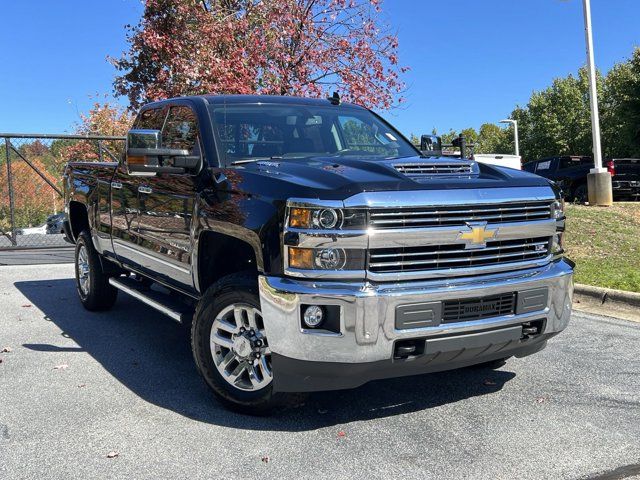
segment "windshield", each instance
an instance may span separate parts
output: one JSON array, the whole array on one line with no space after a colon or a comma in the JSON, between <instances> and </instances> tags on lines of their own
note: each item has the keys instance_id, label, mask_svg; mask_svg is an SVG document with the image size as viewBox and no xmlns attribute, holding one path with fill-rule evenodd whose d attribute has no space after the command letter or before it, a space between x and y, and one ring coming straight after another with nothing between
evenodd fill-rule
<instances>
[{"instance_id":1,"label":"windshield","mask_svg":"<svg viewBox=\"0 0 640 480\"><path fill-rule=\"evenodd\" d=\"M222 145L223 163L227 165L260 159L288 159L324 156L344 157L349 156L365 157L369 160L397 158L420 155L413 146L401 137L399 133L367 110L336 106L253 104L235 104L224 106L209 106L217 136Z\"/></svg>"}]
</instances>

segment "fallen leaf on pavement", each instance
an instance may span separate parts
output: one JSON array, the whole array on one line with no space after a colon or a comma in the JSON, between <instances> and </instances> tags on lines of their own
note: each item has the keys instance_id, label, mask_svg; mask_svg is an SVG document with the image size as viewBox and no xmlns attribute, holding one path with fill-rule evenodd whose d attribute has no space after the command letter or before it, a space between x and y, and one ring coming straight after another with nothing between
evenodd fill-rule
<instances>
[{"instance_id":1,"label":"fallen leaf on pavement","mask_svg":"<svg viewBox=\"0 0 640 480\"><path fill-rule=\"evenodd\" d=\"M25 304L21 306L24 308L29 308L33 306L30 304Z\"/></svg>"},{"instance_id":2,"label":"fallen leaf on pavement","mask_svg":"<svg viewBox=\"0 0 640 480\"><path fill-rule=\"evenodd\" d=\"M108 458L114 458L119 456L119 452L115 451L111 451L105 456Z\"/></svg>"},{"instance_id":3,"label":"fallen leaf on pavement","mask_svg":"<svg viewBox=\"0 0 640 480\"><path fill-rule=\"evenodd\" d=\"M8 353L12 352L12 348L8 346L3 348L1 353Z\"/></svg>"},{"instance_id":4,"label":"fallen leaf on pavement","mask_svg":"<svg viewBox=\"0 0 640 480\"><path fill-rule=\"evenodd\" d=\"M346 437L346 433L343 431L339 431L338 433L338 437Z\"/></svg>"},{"instance_id":5,"label":"fallen leaf on pavement","mask_svg":"<svg viewBox=\"0 0 640 480\"><path fill-rule=\"evenodd\" d=\"M68 368L68 365L66 364L60 364L62 365L57 365L53 367L54 369L59 370L64 370Z\"/></svg>"},{"instance_id":6,"label":"fallen leaf on pavement","mask_svg":"<svg viewBox=\"0 0 640 480\"><path fill-rule=\"evenodd\" d=\"M489 379L485 379L483 383L486 386L493 386L497 385L496 382L493 381Z\"/></svg>"},{"instance_id":7,"label":"fallen leaf on pavement","mask_svg":"<svg viewBox=\"0 0 640 480\"><path fill-rule=\"evenodd\" d=\"M268 456L263 456L261 459L262 462L264 463L268 463L270 461L270 457Z\"/></svg>"}]
</instances>

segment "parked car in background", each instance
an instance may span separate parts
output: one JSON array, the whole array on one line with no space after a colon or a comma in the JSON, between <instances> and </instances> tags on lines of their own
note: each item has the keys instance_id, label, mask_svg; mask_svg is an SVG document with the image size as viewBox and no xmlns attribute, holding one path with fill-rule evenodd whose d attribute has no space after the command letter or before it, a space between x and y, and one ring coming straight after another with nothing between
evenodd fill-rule
<instances>
[{"instance_id":1,"label":"parked car in background","mask_svg":"<svg viewBox=\"0 0 640 480\"><path fill-rule=\"evenodd\" d=\"M476 161L482 163L499 166L506 167L518 170L522 170L521 157L518 155L494 154L475 154L474 152L473 159Z\"/></svg>"},{"instance_id":2,"label":"parked car in background","mask_svg":"<svg viewBox=\"0 0 640 480\"><path fill-rule=\"evenodd\" d=\"M61 234L65 232L63 228L65 215L62 211L62 213L54 214L49 216L46 221L46 234Z\"/></svg>"},{"instance_id":3,"label":"parked car in background","mask_svg":"<svg viewBox=\"0 0 640 480\"><path fill-rule=\"evenodd\" d=\"M593 158L585 156L560 156L556 157L550 157L525 163L522 168L527 171L532 172L556 182L561 189L566 200L581 202L587 201L587 176L589 172L594 166Z\"/></svg>"},{"instance_id":4,"label":"parked car in background","mask_svg":"<svg viewBox=\"0 0 640 480\"><path fill-rule=\"evenodd\" d=\"M523 169L537 174L556 182L562 190L564 198L570 201L583 202L587 201L587 175L594 166L593 158L586 156L560 156L546 158L525 163ZM614 159L603 162L612 176L613 195L615 199L640 198L640 159Z\"/></svg>"},{"instance_id":5,"label":"parked car in background","mask_svg":"<svg viewBox=\"0 0 640 480\"><path fill-rule=\"evenodd\" d=\"M34 227L30 227L19 229L16 230L16 234L21 235L43 234L47 234L46 233L47 226L45 222L44 224Z\"/></svg>"},{"instance_id":6,"label":"parked car in background","mask_svg":"<svg viewBox=\"0 0 640 480\"><path fill-rule=\"evenodd\" d=\"M640 159L633 159L628 158L624 159L617 159L611 160L606 163L608 169L612 175L612 185L614 198L639 200L640 196Z\"/></svg>"}]
</instances>

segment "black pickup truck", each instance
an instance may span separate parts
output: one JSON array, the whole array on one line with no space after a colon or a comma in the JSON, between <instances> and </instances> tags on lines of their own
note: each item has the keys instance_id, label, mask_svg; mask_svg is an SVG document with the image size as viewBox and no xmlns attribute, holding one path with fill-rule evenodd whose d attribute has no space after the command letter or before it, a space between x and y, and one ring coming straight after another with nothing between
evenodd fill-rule
<instances>
[{"instance_id":1,"label":"black pickup truck","mask_svg":"<svg viewBox=\"0 0 640 480\"><path fill-rule=\"evenodd\" d=\"M191 328L193 354L199 372L220 400L232 408L256 414L296 399L299 392L351 388L375 379L411 375L476 365L499 365L511 356L522 357L541 350L549 339L567 327L571 310L573 265L563 257L564 212L558 189L538 175L480 164L470 160L422 156L408 140L376 114L364 108L340 102L335 96L326 100L262 96L194 96L161 101L142 108L128 137L126 152L119 163L71 162L65 169L66 231L76 246L76 283L81 302L89 310L110 309L121 290Z\"/></svg>"},{"instance_id":2,"label":"black pickup truck","mask_svg":"<svg viewBox=\"0 0 640 480\"><path fill-rule=\"evenodd\" d=\"M570 201L583 202L587 200L587 175L594 166L593 158L585 156L561 156L546 158L525 163L523 169L537 174L556 182L562 190L564 198ZM612 176L612 186L614 198L619 200L640 198L640 159L614 159L605 161L604 165Z\"/></svg>"}]
</instances>

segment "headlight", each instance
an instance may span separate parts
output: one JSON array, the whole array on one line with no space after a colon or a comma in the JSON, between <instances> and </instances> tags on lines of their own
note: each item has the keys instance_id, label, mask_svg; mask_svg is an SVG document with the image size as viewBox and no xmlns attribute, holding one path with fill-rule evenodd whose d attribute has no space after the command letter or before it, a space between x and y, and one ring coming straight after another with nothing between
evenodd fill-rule
<instances>
[{"instance_id":1,"label":"headlight","mask_svg":"<svg viewBox=\"0 0 640 480\"><path fill-rule=\"evenodd\" d=\"M289 267L302 270L325 270L329 271L352 270L364 270L364 252L356 249L326 248L316 249L306 248L288 247Z\"/></svg>"},{"instance_id":2,"label":"headlight","mask_svg":"<svg viewBox=\"0 0 640 480\"><path fill-rule=\"evenodd\" d=\"M322 209L324 210L314 211L313 218L313 225L324 229L331 229L335 228L339 224L340 216L337 210L331 209Z\"/></svg>"},{"instance_id":3,"label":"headlight","mask_svg":"<svg viewBox=\"0 0 640 480\"><path fill-rule=\"evenodd\" d=\"M345 210L332 208L314 208L290 207L288 215L288 226L292 228L301 229L327 230L344 229L364 229L366 224L366 215L364 211L354 210L349 209Z\"/></svg>"},{"instance_id":4,"label":"headlight","mask_svg":"<svg viewBox=\"0 0 640 480\"><path fill-rule=\"evenodd\" d=\"M290 209L289 216L289 226L296 228L307 229L331 229L340 228L343 216L340 210L329 208L318 209L302 208L295 207Z\"/></svg>"},{"instance_id":5,"label":"headlight","mask_svg":"<svg viewBox=\"0 0 640 480\"><path fill-rule=\"evenodd\" d=\"M552 255L561 255L564 253L563 244L563 233L565 229L565 215L564 211L565 207L565 203L563 199L555 200L551 206L552 216L556 220L556 233L552 236L551 251Z\"/></svg>"},{"instance_id":6,"label":"headlight","mask_svg":"<svg viewBox=\"0 0 640 480\"><path fill-rule=\"evenodd\" d=\"M561 232L557 232L557 233L553 235L552 240L551 249L551 253L554 255L560 255L564 253L563 246L563 233Z\"/></svg>"},{"instance_id":7,"label":"headlight","mask_svg":"<svg viewBox=\"0 0 640 480\"><path fill-rule=\"evenodd\" d=\"M557 219L563 218L564 217L564 213L565 205L564 199L562 199L554 201L551 207L552 218Z\"/></svg>"}]
</instances>

